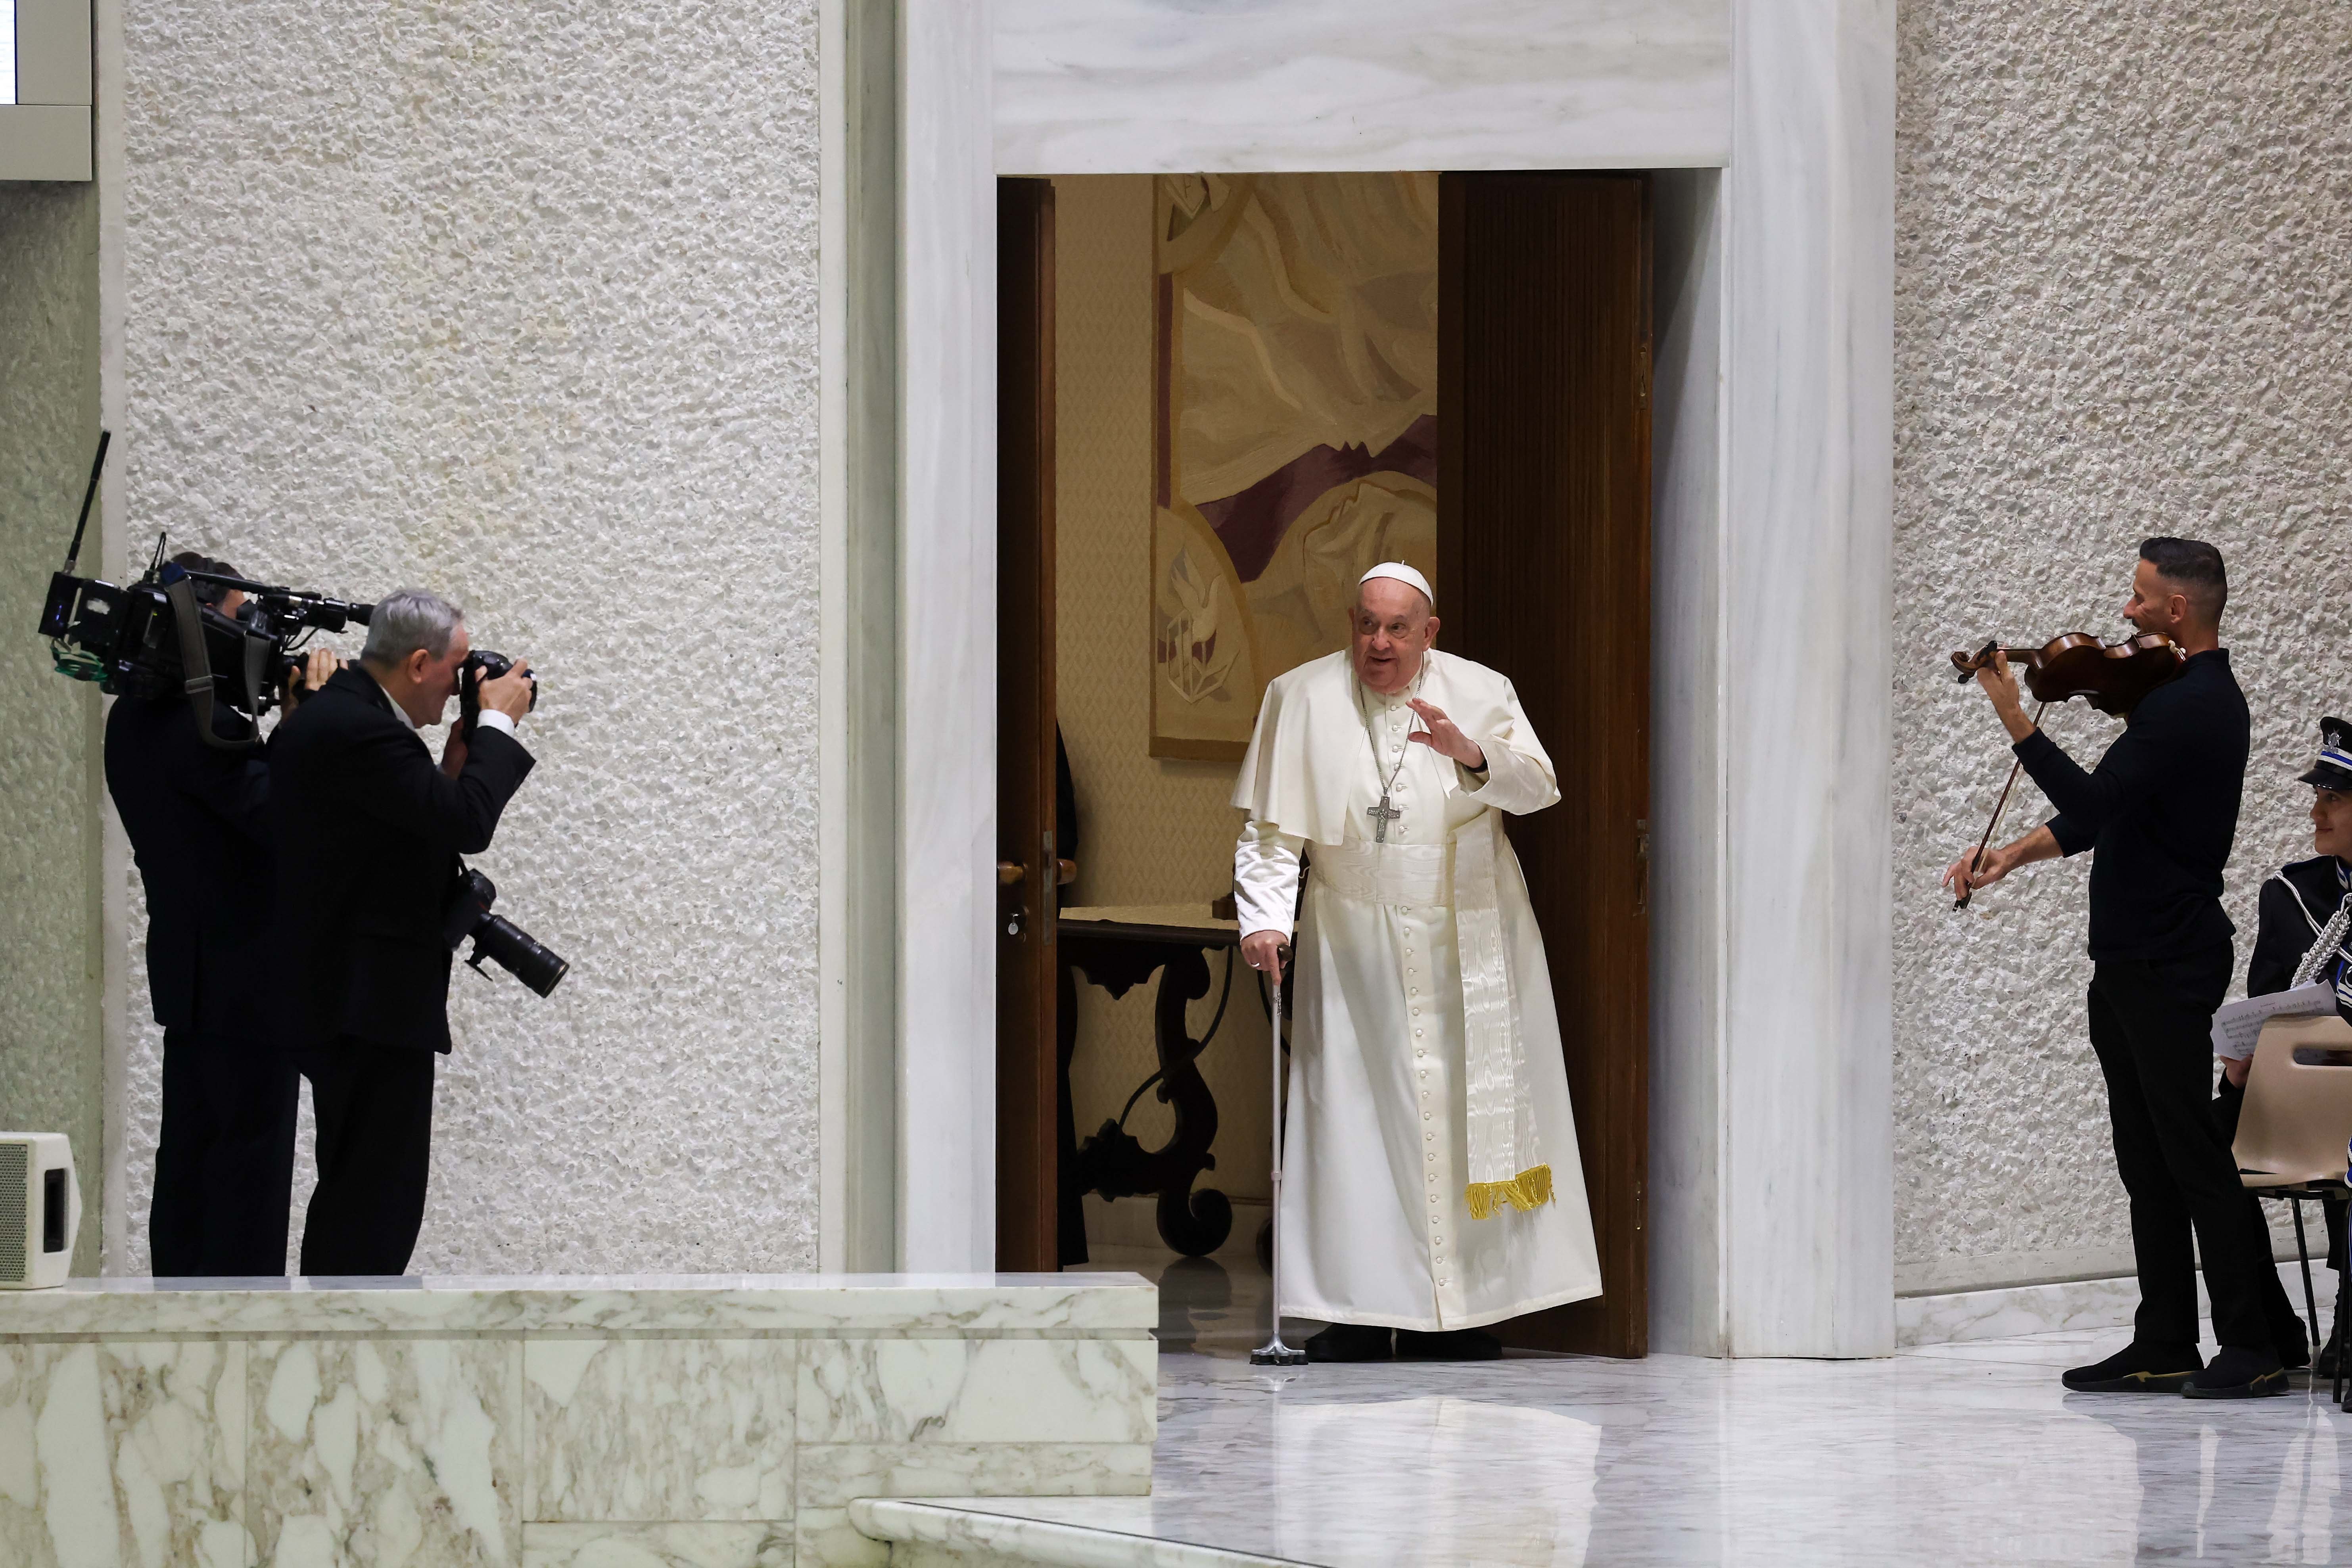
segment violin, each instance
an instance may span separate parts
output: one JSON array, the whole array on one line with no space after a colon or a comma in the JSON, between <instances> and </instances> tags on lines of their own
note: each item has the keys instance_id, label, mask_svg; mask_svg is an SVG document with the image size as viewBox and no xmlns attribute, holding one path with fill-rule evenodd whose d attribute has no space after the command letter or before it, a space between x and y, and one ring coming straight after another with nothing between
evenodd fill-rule
<instances>
[{"instance_id":1,"label":"violin","mask_svg":"<svg viewBox=\"0 0 2352 1568\"><path fill-rule=\"evenodd\" d=\"M2004 654L2020 671L2022 685L2037 700L2036 723L2048 705L2081 698L2102 712L2119 717L2127 715L2145 696L2179 674L2187 658L2177 644L2160 633L2147 633L2110 645L2087 633L2063 634L2037 648L2003 647L1996 638L1973 656L1957 650L1949 656L1958 682L1966 683ZM2014 763L1969 866L1972 873L1979 866L2021 768L2021 759ZM1973 890L1962 892L1955 900L1954 910L1968 908Z\"/></svg>"},{"instance_id":2,"label":"violin","mask_svg":"<svg viewBox=\"0 0 2352 1568\"><path fill-rule=\"evenodd\" d=\"M2006 647L1990 641L1974 656L1956 651L1950 656L1958 681L1965 683L2002 652L2020 671L2022 685L2043 705L2081 698L2100 711L2121 718L2149 692L2177 676L2187 660L2177 644L2162 634L2147 632L2109 646L2089 633L2070 633L2055 637L2039 648Z\"/></svg>"}]
</instances>

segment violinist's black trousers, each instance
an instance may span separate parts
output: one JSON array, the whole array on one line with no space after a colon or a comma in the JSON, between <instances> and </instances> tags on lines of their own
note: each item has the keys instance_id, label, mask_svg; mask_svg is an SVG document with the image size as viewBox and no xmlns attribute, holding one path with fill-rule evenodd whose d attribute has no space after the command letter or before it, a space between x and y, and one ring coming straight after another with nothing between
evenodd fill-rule
<instances>
[{"instance_id":1,"label":"violinist's black trousers","mask_svg":"<svg viewBox=\"0 0 2352 1568\"><path fill-rule=\"evenodd\" d=\"M2134 1340L2142 1346L2196 1346L2200 1337L2195 1277L2197 1257L2202 1257L2217 1339L2221 1345L2262 1351L2275 1348L2263 1305L2262 1276L2276 1276L2267 1237L2211 1112L2213 1066L2210 1017L2225 995L2232 964L2227 944L2189 958L2161 963L2103 960L2096 963L2088 997L2090 1037L2106 1082L2118 1173L2126 1191L2141 1296Z\"/></svg>"}]
</instances>

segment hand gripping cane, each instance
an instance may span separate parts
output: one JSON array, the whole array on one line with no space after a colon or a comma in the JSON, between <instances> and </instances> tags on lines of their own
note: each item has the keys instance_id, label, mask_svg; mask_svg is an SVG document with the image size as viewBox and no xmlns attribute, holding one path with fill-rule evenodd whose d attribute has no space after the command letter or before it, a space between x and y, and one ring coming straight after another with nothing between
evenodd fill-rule
<instances>
[{"instance_id":1,"label":"hand gripping cane","mask_svg":"<svg viewBox=\"0 0 2352 1568\"><path fill-rule=\"evenodd\" d=\"M1252 1364L1284 1366L1305 1364L1308 1359L1304 1350L1286 1346L1280 1333L1282 1268L1282 1255L1279 1234L1283 1176L1283 1105L1284 1054L1282 1047L1282 972L1280 950L1271 974L1272 1142L1272 1196L1270 1226L1273 1245L1270 1289L1270 1336L1268 1342L1250 1353Z\"/></svg>"}]
</instances>

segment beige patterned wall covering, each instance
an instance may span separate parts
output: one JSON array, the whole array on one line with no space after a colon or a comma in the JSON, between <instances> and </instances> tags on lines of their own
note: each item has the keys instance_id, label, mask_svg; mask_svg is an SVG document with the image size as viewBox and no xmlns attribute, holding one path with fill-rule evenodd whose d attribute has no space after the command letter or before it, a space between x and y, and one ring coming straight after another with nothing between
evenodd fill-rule
<instances>
[{"instance_id":1,"label":"beige patterned wall covering","mask_svg":"<svg viewBox=\"0 0 2352 1568\"><path fill-rule=\"evenodd\" d=\"M1152 475L1153 192L1150 176L1085 176L1055 179L1059 710L1081 810L1080 872L1067 901L1087 905L1207 901L1227 891L1239 814L1228 805L1234 765L1149 757L1150 543ZM1225 1022L1202 1064L1221 1111L1216 1169L1202 1179L1235 1199L1264 1202L1267 1188L1266 1025L1247 971L1239 970ZM1148 989L1112 1003L1105 991L1080 985L1073 1089L1080 1139L1115 1115L1154 1063ZM1128 1124L1148 1148L1166 1141L1170 1112L1147 1094ZM1213 964L1212 994L1192 1009L1196 1033L1213 1013L1223 958Z\"/></svg>"}]
</instances>

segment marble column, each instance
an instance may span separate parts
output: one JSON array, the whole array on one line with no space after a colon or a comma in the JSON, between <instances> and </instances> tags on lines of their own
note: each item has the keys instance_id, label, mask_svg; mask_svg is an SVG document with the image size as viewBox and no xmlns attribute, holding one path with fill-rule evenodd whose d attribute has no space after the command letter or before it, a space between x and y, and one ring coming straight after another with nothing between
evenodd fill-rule
<instances>
[{"instance_id":1,"label":"marble column","mask_svg":"<svg viewBox=\"0 0 2352 1568\"><path fill-rule=\"evenodd\" d=\"M1893 1350L1890 826L1894 6L1888 0L1742 0L1735 7L1733 149L1727 174L1727 369L1724 741L1727 822L1722 1179L1724 1347L1731 1354L1846 1356Z\"/></svg>"},{"instance_id":2,"label":"marble column","mask_svg":"<svg viewBox=\"0 0 2352 1568\"><path fill-rule=\"evenodd\" d=\"M991 151L990 6L982 0L900 0L899 25L899 563L898 1156L898 1212L900 1268L918 1270L988 1269L994 1262L995 475L994 176Z\"/></svg>"}]
</instances>

